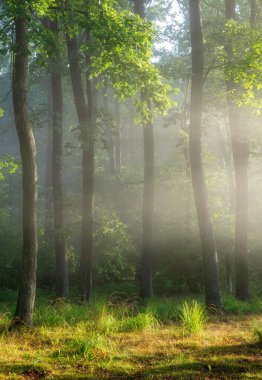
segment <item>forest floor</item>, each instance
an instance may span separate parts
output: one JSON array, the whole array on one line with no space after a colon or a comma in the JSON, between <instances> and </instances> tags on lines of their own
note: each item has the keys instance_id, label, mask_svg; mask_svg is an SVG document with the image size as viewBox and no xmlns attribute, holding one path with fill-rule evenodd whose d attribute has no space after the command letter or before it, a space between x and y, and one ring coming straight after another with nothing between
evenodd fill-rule
<instances>
[{"instance_id":1,"label":"forest floor","mask_svg":"<svg viewBox=\"0 0 262 380\"><path fill-rule=\"evenodd\" d=\"M250 303L238 302L228 297L224 300L226 312L219 315L210 315L203 329L195 334L187 332L178 317L181 303L185 298L157 298L146 305L141 305L135 297L126 299L118 295L107 298L97 298L88 306L60 301L49 301L47 296L38 297L35 315L35 326L30 329L23 328L18 331L8 331L15 302L14 292L0 290L0 379L145 379L262 379L262 346L255 340L254 331L262 331L262 300L255 300Z\"/></svg>"}]
</instances>

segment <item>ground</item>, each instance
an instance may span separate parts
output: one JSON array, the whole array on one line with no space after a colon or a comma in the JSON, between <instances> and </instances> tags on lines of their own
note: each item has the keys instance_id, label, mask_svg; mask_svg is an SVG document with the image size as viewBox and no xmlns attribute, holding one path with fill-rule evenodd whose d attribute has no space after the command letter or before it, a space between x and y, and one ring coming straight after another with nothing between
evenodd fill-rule
<instances>
[{"instance_id":1,"label":"ground","mask_svg":"<svg viewBox=\"0 0 262 380\"><path fill-rule=\"evenodd\" d=\"M228 311L217 315L209 315L208 320L198 333L189 333L178 317L178 311L183 298L156 299L146 305L139 305L135 302L112 302L104 298L95 300L90 305L86 306L75 303L51 302L45 296L39 300L36 309L34 328L15 331L8 331L13 305L6 301L10 292L0 304L0 379L115 379L262 379L262 350L254 335L254 331L262 327L262 303L258 300L252 304L236 302L232 299L227 302Z\"/></svg>"}]
</instances>

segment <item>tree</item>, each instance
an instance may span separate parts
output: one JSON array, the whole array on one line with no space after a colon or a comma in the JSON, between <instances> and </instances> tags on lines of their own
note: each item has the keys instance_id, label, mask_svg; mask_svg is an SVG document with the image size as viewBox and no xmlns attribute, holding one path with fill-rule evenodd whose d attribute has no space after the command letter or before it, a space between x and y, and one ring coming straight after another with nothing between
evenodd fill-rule
<instances>
[{"instance_id":1,"label":"tree","mask_svg":"<svg viewBox=\"0 0 262 380\"><path fill-rule=\"evenodd\" d=\"M55 53L53 53L51 72L52 111L53 142L52 149L52 174L53 196L54 235L56 262L56 295L60 298L66 298L69 292L68 275L67 259L65 243L64 218L64 203L62 179L63 139L63 101L62 82L60 63L59 47L58 46ZM59 41L58 21L54 20L50 22L50 26L55 38Z\"/></svg>"},{"instance_id":2,"label":"tree","mask_svg":"<svg viewBox=\"0 0 262 380\"><path fill-rule=\"evenodd\" d=\"M248 229L248 167L249 147L243 130L240 126L239 110L232 98L232 94L238 89L233 76L227 78L226 84L228 99L228 117L230 130L232 150L235 174L235 192L236 196L235 201L235 261L236 283L236 297L243 300L247 300L249 296L249 281L247 239ZM228 22L236 19L236 5L235 0L225 0L226 15L226 19ZM232 60L232 56L233 52L231 42L227 41L225 48L229 65Z\"/></svg>"},{"instance_id":3,"label":"tree","mask_svg":"<svg viewBox=\"0 0 262 380\"><path fill-rule=\"evenodd\" d=\"M200 11L200 0L189 0L190 31L192 51L192 76L191 93L190 116L189 143L189 154L193 189L198 220L203 258L204 275L206 302L206 306L213 306L220 309L222 306L220 295L220 289L216 248L211 220L208 208L208 200L202 161L201 133L202 113L203 102L204 68L203 41Z\"/></svg>"},{"instance_id":4,"label":"tree","mask_svg":"<svg viewBox=\"0 0 262 380\"><path fill-rule=\"evenodd\" d=\"M116 173L119 177L121 173L121 124L120 109L120 105L118 99L116 99L115 102L115 120L116 128L115 147L115 157L116 169Z\"/></svg>"},{"instance_id":5,"label":"tree","mask_svg":"<svg viewBox=\"0 0 262 380\"><path fill-rule=\"evenodd\" d=\"M75 104L76 109L81 131L82 147L82 219L81 242L81 259L80 263L81 279L81 297L84 302L89 301L92 291L92 261L93 239L93 207L94 185L94 140L93 121L91 112L92 104L92 100L91 89L89 79L87 82L87 87L89 98L88 109L86 105L84 87L82 80L81 71L79 60L78 42L76 37L70 37L67 34L67 39L68 59L70 67L70 72Z\"/></svg>"},{"instance_id":6,"label":"tree","mask_svg":"<svg viewBox=\"0 0 262 380\"><path fill-rule=\"evenodd\" d=\"M250 22L251 26L255 26L256 24L256 20L257 8L257 4L256 0L250 0Z\"/></svg>"},{"instance_id":7,"label":"tree","mask_svg":"<svg viewBox=\"0 0 262 380\"><path fill-rule=\"evenodd\" d=\"M12 82L14 113L21 154L22 166L23 209L23 250L22 273L19 288L16 308L13 321L13 325L24 325L31 326L33 322L33 315L36 287L37 246L36 206L37 202L37 178L36 155L35 141L29 118L28 108L27 85L28 61L28 16L26 10L28 3L24 0L19 1L19 10L15 16L14 20L15 32L15 44L13 62Z\"/></svg>"},{"instance_id":8,"label":"tree","mask_svg":"<svg viewBox=\"0 0 262 380\"><path fill-rule=\"evenodd\" d=\"M107 134L107 140L108 160L108 164L109 174L113 176L117 175L116 174L116 151L115 140L113 134L113 130L111 121L111 117L109 109L109 90L108 81L105 85L103 93L104 105L104 111L106 123L107 131L106 136Z\"/></svg>"},{"instance_id":9,"label":"tree","mask_svg":"<svg viewBox=\"0 0 262 380\"><path fill-rule=\"evenodd\" d=\"M143 203L143 227L142 248L140 282L140 296L143 298L147 298L153 296L152 275L152 262L153 240L153 220L154 198L154 142L153 125L151 120L142 120L144 148L144 180ZM135 7L135 11L141 18L145 18L144 0L134 0ZM141 92L141 103L149 103L147 96L146 90Z\"/></svg>"}]
</instances>

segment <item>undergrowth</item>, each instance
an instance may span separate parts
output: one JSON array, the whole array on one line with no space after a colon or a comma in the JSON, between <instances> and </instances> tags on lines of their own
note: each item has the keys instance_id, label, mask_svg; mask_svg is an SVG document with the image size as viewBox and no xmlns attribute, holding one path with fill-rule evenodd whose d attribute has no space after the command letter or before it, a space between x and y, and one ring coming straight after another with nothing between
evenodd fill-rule
<instances>
[{"instance_id":1,"label":"undergrowth","mask_svg":"<svg viewBox=\"0 0 262 380\"><path fill-rule=\"evenodd\" d=\"M242 362L240 370L250 371L253 352L261 343L262 332L260 312L262 312L261 302L257 299L249 303L232 300L229 296L224 302L227 314L209 318L201 299L183 298L155 298L147 302L143 302L135 296L127 296L114 293L114 296L95 298L86 306L73 301L55 300L49 301L47 297L38 298L34 319L34 329L8 330L13 314L14 304L10 304L4 294L0 307L0 378L11 378L23 379L31 368L45 374L47 378L50 372L56 378L63 378L65 370L69 379L83 378L83 370L95 378L102 378L104 373L110 373L111 378L117 378L119 374L132 378L132 374L141 373L141 377L166 375L164 368L175 368L180 378L186 378L190 372L193 378L202 378L199 373L201 366L206 377L206 368L215 368L219 373L220 358L227 362L231 356L227 352L235 352L236 362L228 363L235 368ZM254 361L253 373L259 365ZM248 367L242 367L245 359ZM257 353L252 360L260 357ZM222 373L227 365L223 364ZM258 345L254 345L254 338ZM218 352L215 356L211 352Z\"/></svg>"}]
</instances>

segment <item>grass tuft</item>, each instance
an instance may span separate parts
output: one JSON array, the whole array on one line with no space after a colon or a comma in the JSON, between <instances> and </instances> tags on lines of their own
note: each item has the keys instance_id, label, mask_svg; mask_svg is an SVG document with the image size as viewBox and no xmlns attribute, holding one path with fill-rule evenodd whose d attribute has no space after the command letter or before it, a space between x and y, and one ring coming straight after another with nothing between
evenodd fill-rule
<instances>
[{"instance_id":1,"label":"grass tuft","mask_svg":"<svg viewBox=\"0 0 262 380\"><path fill-rule=\"evenodd\" d=\"M89 360L94 360L95 358L108 356L110 352L112 352L111 342L101 334L95 331L93 331L85 337L78 337L74 339L71 339L68 343L69 352L75 357L80 357Z\"/></svg>"},{"instance_id":2,"label":"grass tuft","mask_svg":"<svg viewBox=\"0 0 262 380\"><path fill-rule=\"evenodd\" d=\"M108 334L113 333L117 331L119 322L115 316L107 310L106 306L103 307L103 308L100 316L97 323L97 327L99 331L105 334Z\"/></svg>"},{"instance_id":3,"label":"grass tuft","mask_svg":"<svg viewBox=\"0 0 262 380\"><path fill-rule=\"evenodd\" d=\"M255 328L254 333L253 335L256 342L257 343L260 345L262 345L262 326L258 326L260 327Z\"/></svg>"},{"instance_id":4,"label":"grass tuft","mask_svg":"<svg viewBox=\"0 0 262 380\"><path fill-rule=\"evenodd\" d=\"M134 316L128 317L122 320L119 327L119 331L121 332L125 332L142 331L154 329L158 327L159 326L159 322L158 321L152 312L147 311L138 314Z\"/></svg>"},{"instance_id":5,"label":"grass tuft","mask_svg":"<svg viewBox=\"0 0 262 380\"><path fill-rule=\"evenodd\" d=\"M179 317L182 322L185 331L191 334L196 334L203 330L204 327L207 321L207 314L204 306L200 304L196 301L192 301L191 303L185 301L182 305L179 312Z\"/></svg>"}]
</instances>

